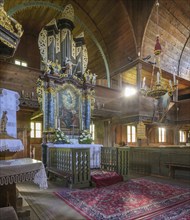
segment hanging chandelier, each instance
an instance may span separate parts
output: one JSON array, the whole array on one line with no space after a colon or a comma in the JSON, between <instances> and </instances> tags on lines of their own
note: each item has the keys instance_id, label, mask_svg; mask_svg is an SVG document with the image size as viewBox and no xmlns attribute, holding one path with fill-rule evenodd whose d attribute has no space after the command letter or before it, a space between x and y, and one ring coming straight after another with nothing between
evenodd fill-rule
<instances>
[{"instance_id":1,"label":"hanging chandelier","mask_svg":"<svg viewBox=\"0 0 190 220\"><path fill-rule=\"evenodd\" d=\"M159 11L159 4L158 0L157 0L156 4L157 16L157 33L156 42L154 50L154 57L153 68L152 72L151 79L150 87L148 88L146 87L145 82L146 78L144 76L141 89L141 93L146 96L153 97L151 98L159 99L159 98L167 93L171 96L176 89L178 84L178 80L176 80L176 77L174 73L173 76L173 83L170 79L168 84L164 83L164 81L162 77L161 64L160 66L161 61L161 57L162 49L159 40L159 27L158 22L159 14L158 9ZM154 81L154 80L156 77L156 81ZM157 73L156 71L157 69Z\"/></svg>"}]
</instances>

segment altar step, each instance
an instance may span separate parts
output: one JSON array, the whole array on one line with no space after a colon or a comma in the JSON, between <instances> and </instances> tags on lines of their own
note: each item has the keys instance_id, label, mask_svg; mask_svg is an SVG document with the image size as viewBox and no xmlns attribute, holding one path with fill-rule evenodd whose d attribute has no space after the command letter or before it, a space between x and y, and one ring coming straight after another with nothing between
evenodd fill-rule
<instances>
[{"instance_id":1,"label":"altar step","mask_svg":"<svg viewBox=\"0 0 190 220\"><path fill-rule=\"evenodd\" d=\"M123 181L123 177L115 172L112 172L100 170L91 170L91 179L92 185L95 185L97 187L102 187L118 183L118 182L122 182Z\"/></svg>"}]
</instances>

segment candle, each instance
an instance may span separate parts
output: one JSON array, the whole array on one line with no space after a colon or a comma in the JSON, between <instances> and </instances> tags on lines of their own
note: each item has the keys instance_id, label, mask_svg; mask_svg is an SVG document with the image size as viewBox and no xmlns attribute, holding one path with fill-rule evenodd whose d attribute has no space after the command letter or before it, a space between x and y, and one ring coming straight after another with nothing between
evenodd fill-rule
<instances>
[{"instance_id":1,"label":"candle","mask_svg":"<svg viewBox=\"0 0 190 220\"><path fill-rule=\"evenodd\" d=\"M160 82L160 74L161 73L157 72L157 84L161 83Z\"/></svg>"},{"instance_id":2,"label":"candle","mask_svg":"<svg viewBox=\"0 0 190 220\"><path fill-rule=\"evenodd\" d=\"M60 119L58 119L58 129L60 129Z\"/></svg>"},{"instance_id":3,"label":"candle","mask_svg":"<svg viewBox=\"0 0 190 220\"><path fill-rule=\"evenodd\" d=\"M170 87L172 87L172 83L170 79L169 82Z\"/></svg>"},{"instance_id":4,"label":"candle","mask_svg":"<svg viewBox=\"0 0 190 220\"><path fill-rule=\"evenodd\" d=\"M174 86L176 83L176 77L174 73L173 75L173 80Z\"/></svg>"},{"instance_id":5,"label":"candle","mask_svg":"<svg viewBox=\"0 0 190 220\"><path fill-rule=\"evenodd\" d=\"M144 90L145 86L146 77L143 78L143 83L142 87Z\"/></svg>"}]
</instances>

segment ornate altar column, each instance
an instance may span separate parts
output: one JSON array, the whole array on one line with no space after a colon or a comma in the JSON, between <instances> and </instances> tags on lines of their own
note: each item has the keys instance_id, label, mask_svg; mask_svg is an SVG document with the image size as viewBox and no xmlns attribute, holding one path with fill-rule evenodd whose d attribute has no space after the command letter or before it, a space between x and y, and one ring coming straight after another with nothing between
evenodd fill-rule
<instances>
[{"instance_id":1,"label":"ornate altar column","mask_svg":"<svg viewBox=\"0 0 190 220\"><path fill-rule=\"evenodd\" d=\"M74 27L74 23L73 25L74 19L74 12L72 7L70 7L66 6L66 12L68 9L68 13L63 12L60 18L57 23L58 28L60 31L60 41L61 59L61 66L64 66L66 58L69 60L71 60L72 54L72 35L71 33Z\"/></svg>"},{"instance_id":2,"label":"ornate altar column","mask_svg":"<svg viewBox=\"0 0 190 220\"><path fill-rule=\"evenodd\" d=\"M50 22L50 23L46 25L45 29L47 32L47 54L48 60L53 61L51 62L55 62L56 58L56 34L58 33L58 29L57 28L55 19Z\"/></svg>"},{"instance_id":3,"label":"ornate altar column","mask_svg":"<svg viewBox=\"0 0 190 220\"><path fill-rule=\"evenodd\" d=\"M44 127L44 131L47 132L51 132L55 130L55 97L55 89L54 82L49 79L49 81L45 83L47 84L46 87L44 94L44 111L45 111L43 115Z\"/></svg>"}]
</instances>

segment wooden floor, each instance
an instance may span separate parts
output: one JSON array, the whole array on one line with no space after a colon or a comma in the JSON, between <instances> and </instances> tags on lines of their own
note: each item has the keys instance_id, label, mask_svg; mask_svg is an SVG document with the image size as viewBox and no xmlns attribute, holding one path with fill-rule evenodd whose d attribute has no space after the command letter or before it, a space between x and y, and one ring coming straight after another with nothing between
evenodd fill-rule
<instances>
[{"instance_id":1,"label":"wooden floor","mask_svg":"<svg viewBox=\"0 0 190 220\"><path fill-rule=\"evenodd\" d=\"M53 193L54 192L61 191L64 187L65 184L63 180L58 179L55 181L48 181L48 189L44 190L40 190L38 186L32 183L27 182L20 184L17 185L17 187L22 196L26 201L24 209L30 209L30 218L19 218L19 220L74 220L82 220L86 219L69 206L63 201L56 197ZM151 179L156 181L175 184L182 186L189 187L190 183L189 181L186 182L174 179L173 180L166 178L148 176L145 178ZM136 175L131 175L130 178L138 178L142 176Z\"/></svg>"}]
</instances>

